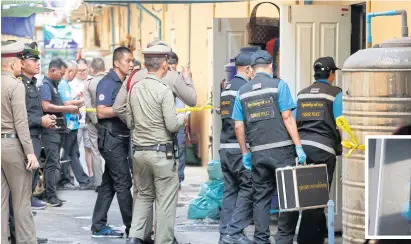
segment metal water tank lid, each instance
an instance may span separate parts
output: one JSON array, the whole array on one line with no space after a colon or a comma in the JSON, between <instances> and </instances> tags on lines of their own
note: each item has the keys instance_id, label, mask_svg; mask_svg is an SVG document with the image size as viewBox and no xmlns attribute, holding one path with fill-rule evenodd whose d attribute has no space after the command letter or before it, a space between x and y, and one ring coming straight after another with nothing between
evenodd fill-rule
<instances>
[{"instance_id":1,"label":"metal water tank lid","mask_svg":"<svg viewBox=\"0 0 411 244\"><path fill-rule=\"evenodd\" d=\"M350 56L344 63L343 67L343 71L358 71L365 70L374 71L397 70L411 70L411 37L405 37L401 38L397 38L384 41L383 43L375 47L361 50Z\"/></svg>"}]
</instances>

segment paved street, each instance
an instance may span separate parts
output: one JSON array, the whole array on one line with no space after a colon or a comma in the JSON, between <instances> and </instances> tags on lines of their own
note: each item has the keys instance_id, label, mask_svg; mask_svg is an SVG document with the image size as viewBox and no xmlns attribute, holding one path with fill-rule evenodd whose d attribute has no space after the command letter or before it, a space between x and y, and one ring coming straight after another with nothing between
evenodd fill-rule
<instances>
[{"instance_id":1,"label":"paved street","mask_svg":"<svg viewBox=\"0 0 411 244\"><path fill-rule=\"evenodd\" d=\"M68 201L60 208L48 208L44 210L37 211L35 219L38 237L49 237L49 244L67 244L78 243L82 244L119 243L125 244L125 239L101 239L91 238L91 233L90 229L92 214L97 194L93 191L60 191L59 197ZM186 169L186 179L183 183L179 198L175 232L177 240L183 244L217 244L219 236L218 229L218 223L214 221L202 220L201 221L187 220L187 210L189 201L198 195L200 184L204 183L208 178L206 168L190 167ZM108 215L108 220L110 224L120 229L124 229L117 201L115 197ZM252 225L246 231L252 238L253 229ZM276 232L276 226L271 226L272 234ZM335 243L341 243L340 239Z\"/></svg>"}]
</instances>

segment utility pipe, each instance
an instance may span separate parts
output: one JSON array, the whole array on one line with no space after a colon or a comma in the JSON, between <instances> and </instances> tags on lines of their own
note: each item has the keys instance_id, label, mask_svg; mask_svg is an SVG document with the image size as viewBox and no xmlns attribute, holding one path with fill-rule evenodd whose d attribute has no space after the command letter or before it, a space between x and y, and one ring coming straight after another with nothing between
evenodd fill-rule
<instances>
[{"instance_id":1,"label":"utility pipe","mask_svg":"<svg viewBox=\"0 0 411 244\"><path fill-rule=\"evenodd\" d=\"M335 235L334 228L334 209L335 205L333 200L329 200L327 204L328 208L328 224L327 222L328 228L328 243L330 244L334 244L334 233Z\"/></svg>"},{"instance_id":2,"label":"utility pipe","mask_svg":"<svg viewBox=\"0 0 411 244\"><path fill-rule=\"evenodd\" d=\"M392 11L378 12L374 12L368 13L366 16L367 30L367 47L370 48L372 44L371 24L371 20L373 17L382 16L390 16L401 15L402 17L402 37L408 37L407 15L407 12L404 10L390 10Z\"/></svg>"},{"instance_id":3,"label":"utility pipe","mask_svg":"<svg viewBox=\"0 0 411 244\"><path fill-rule=\"evenodd\" d=\"M166 21L165 14L166 4L163 4L162 7L162 21L163 19L162 25L163 23L162 32L162 36L165 40L165 29L166 31L165 24L165 19Z\"/></svg>"},{"instance_id":4,"label":"utility pipe","mask_svg":"<svg viewBox=\"0 0 411 244\"><path fill-rule=\"evenodd\" d=\"M128 35L130 35L131 29L131 8L129 3L127 6L127 31Z\"/></svg>"},{"instance_id":5,"label":"utility pipe","mask_svg":"<svg viewBox=\"0 0 411 244\"><path fill-rule=\"evenodd\" d=\"M157 24L158 38L160 40L162 40L162 26L161 19L147 9L139 3L136 3L136 6L141 10L148 14L155 19Z\"/></svg>"},{"instance_id":6,"label":"utility pipe","mask_svg":"<svg viewBox=\"0 0 411 244\"><path fill-rule=\"evenodd\" d=\"M140 45L140 49L142 49L142 28L143 14L141 9L140 8L139 15L139 35Z\"/></svg>"},{"instance_id":7,"label":"utility pipe","mask_svg":"<svg viewBox=\"0 0 411 244\"><path fill-rule=\"evenodd\" d=\"M113 51L114 51L115 43L114 22L114 11L113 7L110 7L110 18L111 32L112 46L111 44L112 50Z\"/></svg>"},{"instance_id":8,"label":"utility pipe","mask_svg":"<svg viewBox=\"0 0 411 244\"><path fill-rule=\"evenodd\" d=\"M188 7L188 19L189 23L188 28L188 66L190 66L191 56L191 34L192 18L192 9L191 2Z\"/></svg>"},{"instance_id":9,"label":"utility pipe","mask_svg":"<svg viewBox=\"0 0 411 244\"><path fill-rule=\"evenodd\" d=\"M250 0L248 0L247 3L247 16L250 17L251 11L251 4Z\"/></svg>"}]
</instances>

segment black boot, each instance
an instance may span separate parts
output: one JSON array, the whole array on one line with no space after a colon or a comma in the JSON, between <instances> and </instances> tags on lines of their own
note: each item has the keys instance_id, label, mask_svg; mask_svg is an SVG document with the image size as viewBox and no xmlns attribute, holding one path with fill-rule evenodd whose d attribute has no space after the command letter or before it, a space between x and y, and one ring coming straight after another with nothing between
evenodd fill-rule
<instances>
[{"instance_id":1,"label":"black boot","mask_svg":"<svg viewBox=\"0 0 411 244\"><path fill-rule=\"evenodd\" d=\"M149 238L149 239L143 241L142 243L145 244L154 244L155 243L153 239Z\"/></svg>"},{"instance_id":2,"label":"black boot","mask_svg":"<svg viewBox=\"0 0 411 244\"><path fill-rule=\"evenodd\" d=\"M46 238L41 238L37 237L37 244L43 244L48 242L48 239Z\"/></svg>"}]
</instances>

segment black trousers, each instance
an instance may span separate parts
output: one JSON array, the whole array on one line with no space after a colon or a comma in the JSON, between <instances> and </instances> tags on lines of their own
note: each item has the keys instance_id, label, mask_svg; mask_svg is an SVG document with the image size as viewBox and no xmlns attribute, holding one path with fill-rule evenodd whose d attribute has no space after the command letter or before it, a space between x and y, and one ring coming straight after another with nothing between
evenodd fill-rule
<instances>
[{"instance_id":1,"label":"black trousers","mask_svg":"<svg viewBox=\"0 0 411 244\"><path fill-rule=\"evenodd\" d=\"M9 209L10 214L9 215L10 235L11 239L15 241L16 240L15 235L14 215L13 208L12 200L12 196L10 195L9 201L10 211ZM39 163L40 163L40 156L41 152L42 142L40 138L36 136L31 136L34 152L36 156ZM34 171L33 170L32 176L33 174L32 181L32 190L34 193L35 188L37 184L38 173L38 169Z\"/></svg>"},{"instance_id":2,"label":"black trousers","mask_svg":"<svg viewBox=\"0 0 411 244\"><path fill-rule=\"evenodd\" d=\"M219 229L221 234L234 235L240 233L251 223L253 211L253 187L251 177L251 171L246 169L243 165L242 160L242 154L240 149L220 149L220 158L222 169L224 176L224 188L222 208L221 210L220 225Z\"/></svg>"},{"instance_id":3,"label":"black trousers","mask_svg":"<svg viewBox=\"0 0 411 244\"><path fill-rule=\"evenodd\" d=\"M297 242L300 244L323 244L327 235L327 226L325 213L323 208L319 209L305 210L302 213ZM321 149L310 146L302 146L307 156L306 164L326 164L328 172L329 185L331 185L336 164L336 156ZM282 232L288 234L283 237L284 243L292 243L292 238L294 235L299 216L299 212L285 212L279 215L285 217L278 221L282 229Z\"/></svg>"},{"instance_id":4,"label":"black trousers","mask_svg":"<svg viewBox=\"0 0 411 244\"><path fill-rule=\"evenodd\" d=\"M60 150L62 143L64 139L64 134L54 133L46 133L48 134L43 134L42 139L43 137L43 143L46 156L44 169L44 173L45 181L44 179L45 186L45 190L47 198L52 198L50 197L56 196L57 184L60 177L60 173L61 168L60 163Z\"/></svg>"},{"instance_id":5,"label":"black trousers","mask_svg":"<svg viewBox=\"0 0 411 244\"><path fill-rule=\"evenodd\" d=\"M252 179L254 192L253 201L253 216L255 228L254 239L254 244L270 244L270 232L269 227L271 202L276 188L276 180L275 169L295 165L296 152L294 146L288 146L279 148L263 150L252 153ZM288 234L282 231L283 227L281 226L289 223L285 216L280 214L279 218L277 235L282 236L287 236ZM293 244L283 240L283 238L276 238L276 244Z\"/></svg>"},{"instance_id":6,"label":"black trousers","mask_svg":"<svg viewBox=\"0 0 411 244\"><path fill-rule=\"evenodd\" d=\"M107 225L107 214L115 194L117 194L117 198L119 205L123 223L126 227L127 235L131 226L132 216L132 206L133 202L132 195L130 190L132 183L128 157L129 155L129 137L121 138L113 136L109 133L104 132L106 129L99 129L98 138L99 149L101 154L105 161L105 170L102 177L102 182L99 190L93 214L91 230L94 231L98 231Z\"/></svg>"},{"instance_id":7,"label":"black trousers","mask_svg":"<svg viewBox=\"0 0 411 244\"><path fill-rule=\"evenodd\" d=\"M38 136L31 136L32 144L33 144L34 152L37 158L39 165L40 163L40 158L42 146L42 141L40 137ZM32 184L32 192L34 192L37 185L39 174L39 169L33 171Z\"/></svg>"},{"instance_id":8,"label":"black trousers","mask_svg":"<svg viewBox=\"0 0 411 244\"><path fill-rule=\"evenodd\" d=\"M66 184L71 182L70 174L69 169L69 164L73 171L73 173L80 185L87 185L89 182L89 177L84 171L80 161L80 155L78 142L77 138L78 130L70 130L66 135L63 146L63 151L62 160L69 160L71 163L63 163L61 166L61 170L60 175L61 177L58 183L58 185L62 186Z\"/></svg>"}]
</instances>

